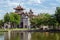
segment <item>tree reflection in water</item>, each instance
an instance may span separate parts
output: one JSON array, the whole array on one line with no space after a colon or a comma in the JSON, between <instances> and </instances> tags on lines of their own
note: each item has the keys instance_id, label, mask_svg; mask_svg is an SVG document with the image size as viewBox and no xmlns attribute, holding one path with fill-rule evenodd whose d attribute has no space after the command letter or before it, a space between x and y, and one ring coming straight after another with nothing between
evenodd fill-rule
<instances>
[{"instance_id":1,"label":"tree reflection in water","mask_svg":"<svg viewBox=\"0 0 60 40\"><path fill-rule=\"evenodd\" d=\"M56 33L44 32L40 33L42 32L34 32L36 33L32 33L32 35L31 40L60 40L60 33Z\"/></svg>"}]
</instances>

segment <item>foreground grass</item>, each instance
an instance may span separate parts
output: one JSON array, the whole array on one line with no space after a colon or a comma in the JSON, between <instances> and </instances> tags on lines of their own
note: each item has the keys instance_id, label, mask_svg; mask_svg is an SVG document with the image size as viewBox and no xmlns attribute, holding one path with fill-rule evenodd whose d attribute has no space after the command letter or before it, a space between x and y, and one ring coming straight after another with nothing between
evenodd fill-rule
<instances>
[{"instance_id":1,"label":"foreground grass","mask_svg":"<svg viewBox=\"0 0 60 40\"><path fill-rule=\"evenodd\" d=\"M10 29L6 28L7 29L0 29L0 32L5 32L12 31L16 31L23 30L21 31L28 30L34 30L34 29L22 28L14 28Z\"/></svg>"}]
</instances>

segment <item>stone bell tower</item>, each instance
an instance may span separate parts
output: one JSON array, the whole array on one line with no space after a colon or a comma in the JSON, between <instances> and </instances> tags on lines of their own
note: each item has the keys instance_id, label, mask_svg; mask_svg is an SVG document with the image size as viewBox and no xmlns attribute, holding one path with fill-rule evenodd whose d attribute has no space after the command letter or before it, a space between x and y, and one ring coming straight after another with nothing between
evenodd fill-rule
<instances>
[{"instance_id":1,"label":"stone bell tower","mask_svg":"<svg viewBox=\"0 0 60 40\"><path fill-rule=\"evenodd\" d=\"M14 7L15 13L16 13L21 16L21 21L19 27L22 28L30 28L30 23L29 18L27 13L24 13L24 10L26 9L22 8L20 5L18 6L15 8Z\"/></svg>"},{"instance_id":2,"label":"stone bell tower","mask_svg":"<svg viewBox=\"0 0 60 40\"><path fill-rule=\"evenodd\" d=\"M19 26L21 28L23 28L23 18L22 17L24 13L24 7L23 9L20 5L18 6L15 8L14 7L15 13L16 13L21 16L21 18Z\"/></svg>"}]
</instances>

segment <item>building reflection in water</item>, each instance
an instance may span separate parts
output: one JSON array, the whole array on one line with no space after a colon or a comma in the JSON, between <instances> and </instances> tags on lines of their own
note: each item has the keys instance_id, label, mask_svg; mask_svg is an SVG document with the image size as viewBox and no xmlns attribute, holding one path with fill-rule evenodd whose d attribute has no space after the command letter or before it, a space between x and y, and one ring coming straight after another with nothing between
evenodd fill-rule
<instances>
[{"instance_id":1,"label":"building reflection in water","mask_svg":"<svg viewBox=\"0 0 60 40\"><path fill-rule=\"evenodd\" d=\"M10 30L9 32L5 32L4 35L4 40L30 40L31 39L31 35L30 32L23 32L13 31L11 32Z\"/></svg>"}]
</instances>

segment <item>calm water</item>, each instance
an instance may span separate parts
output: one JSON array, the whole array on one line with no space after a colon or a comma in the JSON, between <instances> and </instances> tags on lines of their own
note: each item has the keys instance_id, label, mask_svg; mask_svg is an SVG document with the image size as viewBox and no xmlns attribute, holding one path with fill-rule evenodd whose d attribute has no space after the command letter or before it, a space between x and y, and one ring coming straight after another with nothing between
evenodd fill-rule
<instances>
[{"instance_id":1,"label":"calm water","mask_svg":"<svg viewBox=\"0 0 60 40\"><path fill-rule=\"evenodd\" d=\"M60 40L60 33L55 33L43 32L31 32L33 33L25 32L20 32L14 31L16 32L0 32L0 40Z\"/></svg>"},{"instance_id":2,"label":"calm water","mask_svg":"<svg viewBox=\"0 0 60 40\"><path fill-rule=\"evenodd\" d=\"M4 40L4 33L2 32L0 32L0 40Z\"/></svg>"}]
</instances>

